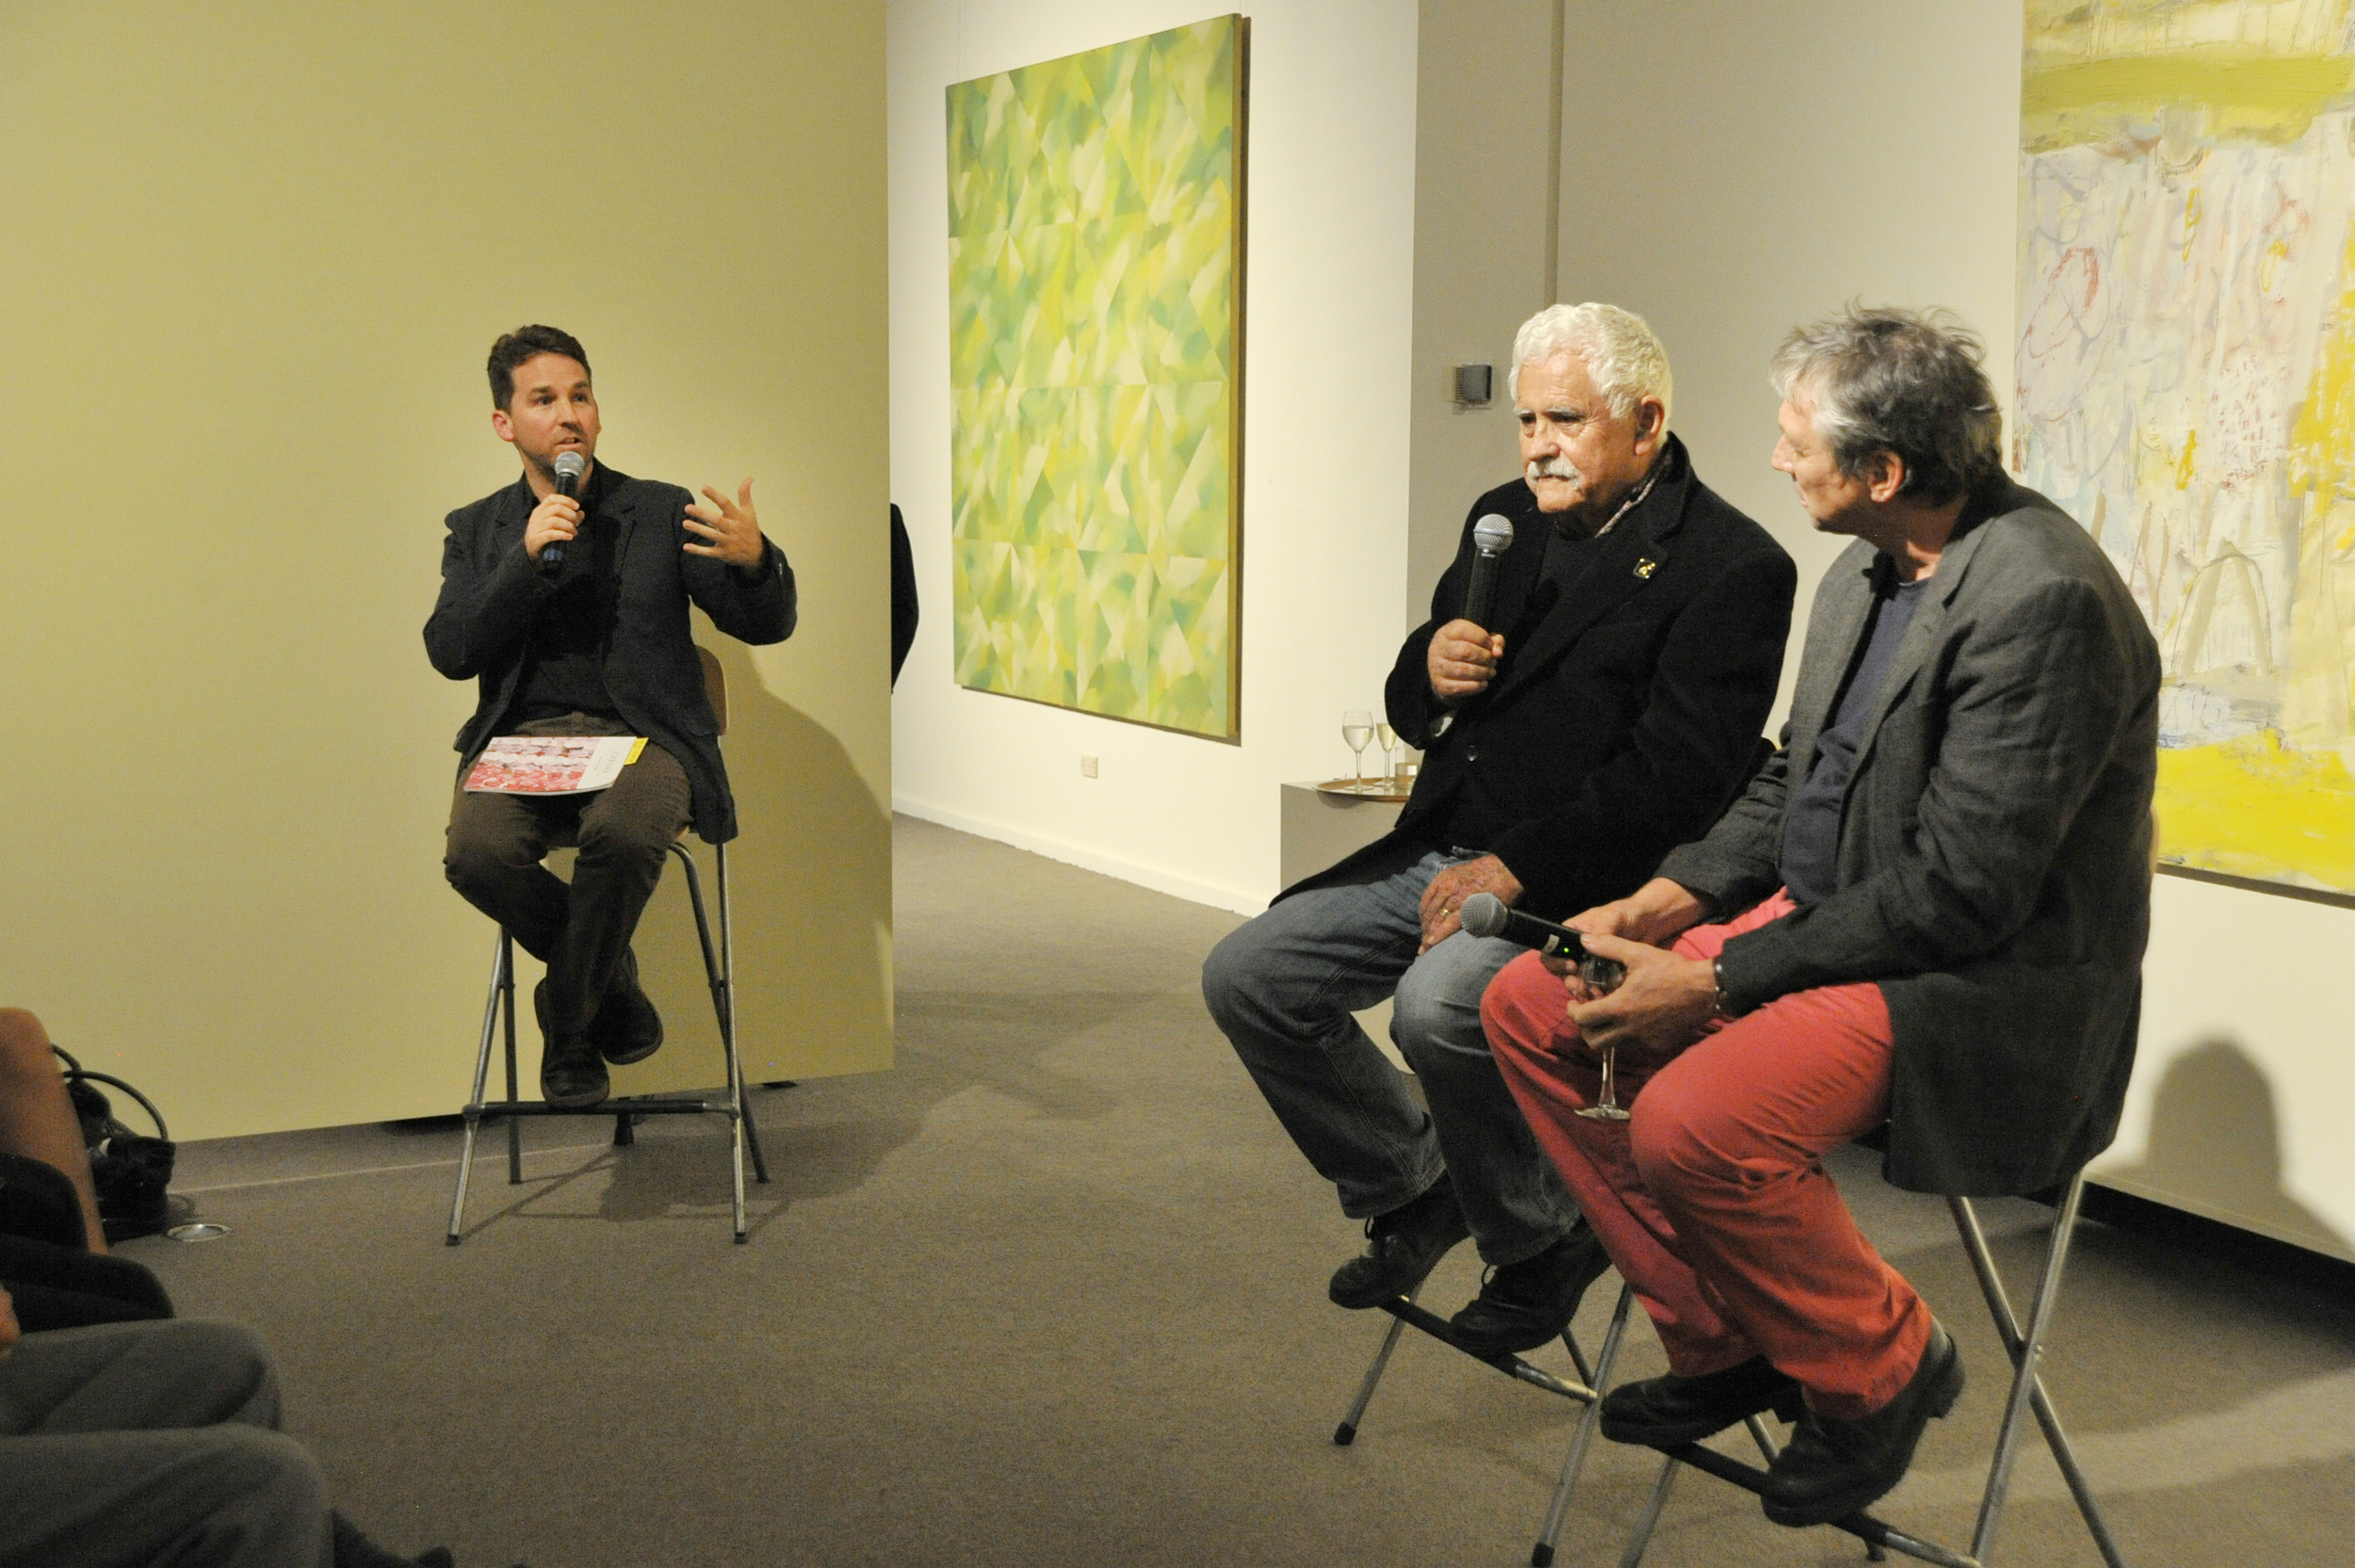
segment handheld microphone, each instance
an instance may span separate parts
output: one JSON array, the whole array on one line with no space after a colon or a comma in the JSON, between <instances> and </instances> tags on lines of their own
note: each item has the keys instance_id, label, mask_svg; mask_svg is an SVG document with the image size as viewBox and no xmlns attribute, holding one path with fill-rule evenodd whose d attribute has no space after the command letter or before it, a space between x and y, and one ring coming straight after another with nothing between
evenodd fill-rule
<instances>
[{"instance_id":1,"label":"handheld microphone","mask_svg":"<svg viewBox=\"0 0 2355 1568\"><path fill-rule=\"evenodd\" d=\"M568 450L558 455L552 466L558 493L568 498L576 498L587 468L587 461L579 452ZM560 568L564 559L564 542L552 542L544 547L541 558L542 570L553 572Z\"/></svg>"},{"instance_id":2,"label":"handheld microphone","mask_svg":"<svg viewBox=\"0 0 2355 1568\"><path fill-rule=\"evenodd\" d=\"M1615 989L1625 977L1624 964L1586 952L1581 933L1564 926L1507 908L1495 895L1483 892L1466 898L1457 914L1463 929L1475 937L1498 937L1549 956L1557 954L1577 961L1582 978L1593 989L1603 994Z\"/></svg>"},{"instance_id":3,"label":"handheld microphone","mask_svg":"<svg viewBox=\"0 0 2355 1568\"><path fill-rule=\"evenodd\" d=\"M1490 607L1499 560L1514 540L1513 523L1500 514L1492 513L1482 516L1473 525L1472 536L1476 550L1462 617L1488 631Z\"/></svg>"}]
</instances>

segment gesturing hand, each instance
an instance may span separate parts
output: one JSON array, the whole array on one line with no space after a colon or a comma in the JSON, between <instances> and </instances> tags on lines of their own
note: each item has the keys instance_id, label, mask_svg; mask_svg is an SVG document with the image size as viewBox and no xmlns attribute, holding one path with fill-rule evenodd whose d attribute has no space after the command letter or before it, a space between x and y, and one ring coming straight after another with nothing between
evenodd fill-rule
<instances>
[{"instance_id":1,"label":"gesturing hand","mask_svg":"<svg viewBox=\"0 0 2355 1568\"><path fill-rule=\"evenodd\" d=\"M683 544L684 552L713 558L732 566L748 569L758 567L765 554L765 542L752 501L752 478L742 480L738 495L733 499L710 486L703 487L702 493L712 505L689 504L683 525L705 543L691 540Z\"/></svg>"},{"instance_id":2,"label":"gesturing hand","mask_svg":"<svg viewBox=\"0 0 2355 1568\"><path fill-rule=\"evenodd\" d=\"M1420 903L1419 913L1422 928L1421 951L1427 951L1460 928L1460 912L1464 899L1480 891L1491 893L1508 907L1516 901L1524 888L1497 856L1487 855L1443 868L1426 887Z\"/></svg>"},{"instance_id":3,"label":"gesturing hand","mask_svg":"<svg viewBox=\"0 0 2355 1568\"><path fill-rule=\"evenodd\" d=\"M1469 620L1458 619L1443 625L1434 634L1427 655L1427 670L1432 690L1450 708L1485 689L1494 677L1503 652L1503 637L1491 634Z\"/></svg>"}]
</instances>

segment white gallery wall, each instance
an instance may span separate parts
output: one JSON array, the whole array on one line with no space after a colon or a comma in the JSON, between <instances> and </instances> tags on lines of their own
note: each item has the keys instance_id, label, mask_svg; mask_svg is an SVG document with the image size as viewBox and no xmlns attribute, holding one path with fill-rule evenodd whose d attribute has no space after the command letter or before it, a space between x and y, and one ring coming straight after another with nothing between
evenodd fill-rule
<instances>
[{"instance_id":1,"label":"white gallery wall","mask_svg":"<svg viewBox=\"0 0 2355 1568\"><path fill-rule=\"evenodd\" d=\"M1338 732L1344 708L1375 708L1399 639L1407 534L1407 388L1412 313L1417 8L1406 0L1272 0L1250 7L1243 400L1241 744L1230 745L961 688L952 682L945 88L952 84L1200 21L1221 9L1202 0L893 0L888 10L892 483L914 545L922 622L894 695L894 791L897 809L1217 906L1256 912L1276 889L1278 784L1346 772L1352 759ZM1097 777L1082 776L1081 756L1097 758Z\"/></svg>"}]
</instances>

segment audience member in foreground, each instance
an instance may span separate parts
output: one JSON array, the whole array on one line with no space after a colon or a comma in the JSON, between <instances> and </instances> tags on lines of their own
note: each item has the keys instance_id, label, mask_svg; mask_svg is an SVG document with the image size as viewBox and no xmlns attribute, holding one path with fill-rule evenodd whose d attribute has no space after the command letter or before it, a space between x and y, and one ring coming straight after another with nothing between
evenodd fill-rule
<instances>
[{"instance_id":1,"label":"audience member in foreground","mask_svg":"<svg viewBox=\"0 0 2355 1568\"><path fill-rule=\"evenodd\" d=\"M1479 1001L1489 980L1519 948L1459 930L1463 899L1482 890L1539 915L1557 916L1632 890L1669 848L1703 830L1756 765L1788 630L1796 571L1779 545L1705 486L1669 424L1672 380L1665 351L1640 316L1594 303L1548 308L1519 329L1511 380L1524 476L1475 500L1426 624L1407 638L1387 687L1387 710L1399 736L1427 757L1392 834L1295 887L1221 943L1203 967L1206 1003L1289 1133L1369 1235L1367 1250L1333 1274L1328 1294L1340 1306L1364 1309L1409 1292L1468 1231L1492 1270L1452 1324L1458 1342L1480 1352L1527 1350L1559 1334L1605 1260L1502 1084L1480 1026ZM1478 520L1496 512L1513 525L1484 622L1467 618ZM1419 1097L1351 1015L1396 993L1391 1036L1418 1076Z\"/></svg>"},{"instance_id":2,"label":"audience member in foreground","mask_svg":"<svg viewBox=\"0 0 2355 1568\"><path fill-rule=\"evenodd\" d=\"M1887 1178L1906 1189L1969 1195L2030 1194L2058 1185L2113 1138L2133 1057L2149 904L2158 664L2152 638L2109 560L2081 527L2001 471L1998 413L1974 339L1942 315L1857 310L1791 334L1775 360L1781 436L1774 456L1818 530L1855 536L1817 591L1784 744L1707 836L1670 854L1648 884L1571 919L1628 977L1606 997L1552 976L1534 953L1504 969L1485 998L1486 1023L1504 1076L1615 1262L1653 1317L1672 1371L1610 1393L1601 1430L1617 1441L1672 1447L1773 1408L1799 1422L1767 1476L1763 1511L1783 1525L1827 1523L1867 1506L1901 1479L1926 1422L1949 1410L1964 1383L1955 1347L1915 1291L1864 1240L1820 1162L1824 1152L1888 1125ZM1615 1050L1624 1122L1583 1118L1599 1095L1598 1050Z\"/></svg>"}]
</instances>

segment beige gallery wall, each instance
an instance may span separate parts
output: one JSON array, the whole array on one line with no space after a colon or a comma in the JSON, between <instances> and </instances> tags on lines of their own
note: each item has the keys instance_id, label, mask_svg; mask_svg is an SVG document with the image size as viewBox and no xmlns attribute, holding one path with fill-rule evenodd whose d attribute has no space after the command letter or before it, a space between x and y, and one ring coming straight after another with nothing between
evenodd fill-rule
<instances>
[{"instance_id":1,"label":"beige gallery wall","mask_svg":"<svg viewBox=\"0 0 2355 1568\"><path fill-rule=\"evenodd\" d=\"M757 651L720 639L735 699L729 757L747 827L735 850L740 1010L751 1076L803 1076L890 1062L884 52L882 6L729 4L321 7L274 0L191 8L15 0L0 19L0 688L9 761L0 793L0 1002L37 1009L62 1043L148 1090L186 1139L448 1111L463 1099L492 931L443 884L438 865L456 731L474 696L429 669L418 634L435 592L443 515L514 478L513 459L489 431L482 356L499 331L544 319L579 334L593 360L614 467L696 487L754 476L762 521L798 570L804 614L790 643ZM674 873L642 940L674 1043L625 1088L717 1082L713 1036Z\"/></svg>"}]
</instances>

